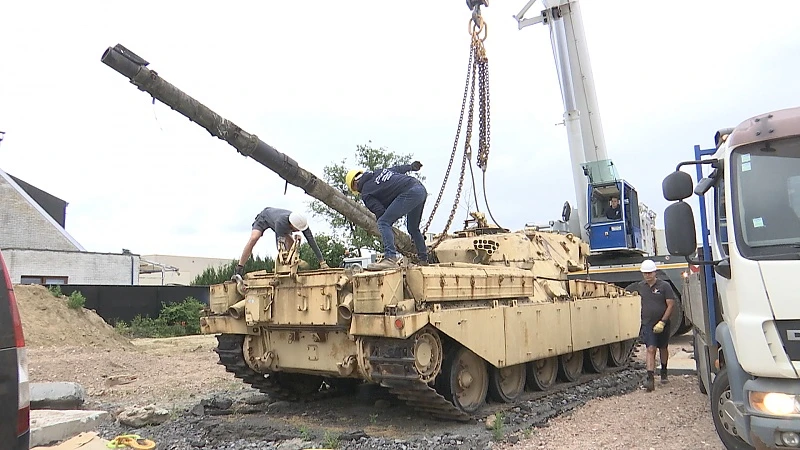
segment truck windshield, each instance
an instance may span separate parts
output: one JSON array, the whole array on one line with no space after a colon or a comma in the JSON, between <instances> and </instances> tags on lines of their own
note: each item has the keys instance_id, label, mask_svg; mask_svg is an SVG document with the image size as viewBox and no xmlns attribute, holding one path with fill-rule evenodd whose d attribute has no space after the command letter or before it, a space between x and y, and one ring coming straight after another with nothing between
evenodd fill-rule
<instances>
[{"instance_id":1,"label":"truck windshield","mask_svg":"<svg viewBox=\"0 0 800 450\"><path fill-rule=\"evenodd\" d=\"M735 223L737 244L743 256L752 259L800 259L800 136L771 142L752 144L738 148L733 153L731 164Z\"/></svg>"}]
</instances>

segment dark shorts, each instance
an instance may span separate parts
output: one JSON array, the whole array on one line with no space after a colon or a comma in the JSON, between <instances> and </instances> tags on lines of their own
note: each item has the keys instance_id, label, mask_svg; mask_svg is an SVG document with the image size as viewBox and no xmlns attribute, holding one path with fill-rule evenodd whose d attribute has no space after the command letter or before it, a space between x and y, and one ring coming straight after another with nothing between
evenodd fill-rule
<instances>
[{"instance_id":1,"label":"dark shorts","mask_svg":"<svg viewBox=\"0 0 800 450\"><path fill-rule=\"evenodd\" d=\"M640 338L644 344L648 347L667 348L669 341L670 320L665 321L665 327L662 332L657 334L653 332L653 327L656 323L648 324L643 324L640 329Z\"/></svg>"}]
</instances>

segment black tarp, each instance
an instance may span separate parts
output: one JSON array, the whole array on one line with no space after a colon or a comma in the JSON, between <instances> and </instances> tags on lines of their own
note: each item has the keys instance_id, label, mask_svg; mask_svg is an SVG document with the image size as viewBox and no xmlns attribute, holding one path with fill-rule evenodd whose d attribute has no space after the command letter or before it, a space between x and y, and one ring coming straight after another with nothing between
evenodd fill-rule
<instances>
[{"instance_id":1,"label":"black tarp","mask_svg":"<svg viewBox=\"0 0 800 450\"><path fill-rule=\"evenodd\" d=\"M59 286L63 294L68 296L75 291L79 291L86 299L85 308L94 310L107 322L113 326L118 319L129 322L138 315L151 318L158 318L163 303L168 305L181 302L188 297L192 297L205 304L209 304L210 290L208 286L153 286L145 285L131 286L109 285L76 285L68 284Z\"/></svg>"}]
</instances>

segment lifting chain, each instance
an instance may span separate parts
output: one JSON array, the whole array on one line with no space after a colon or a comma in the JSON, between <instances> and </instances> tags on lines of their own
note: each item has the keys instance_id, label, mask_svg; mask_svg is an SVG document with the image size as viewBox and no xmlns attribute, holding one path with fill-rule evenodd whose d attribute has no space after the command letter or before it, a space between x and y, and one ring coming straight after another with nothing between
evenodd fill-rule
<instances>
[{"instance_id":1,"label":"lifting chain","mask_svg":"<svg viewBox=\"0 0 800 450\"><path fill-rule=\"evenodd\" d=\"M468 91L469 93L469 105L465 137L464 150L456 195L448 220L441 235L429 249L434 250L443 240L452 223L460 200L467 163L471 159L472 153L471 143L474 114L475 87L477 78L478 85L479 123L479 133L477 163L484 173L484 188L485 186L485 173L488 161L490 140L488 60L483 43L488 35L486 23L480 15L478 7L475 7L469 23L469 32L472 38L471 40L467 74L461 109L454 142L447 170L437 198L424 229L423 234L427 233L440 203L454 162L464 117ZM473 175L473 193L475 193L475 184Z\"/></svg>"}]
</instances>

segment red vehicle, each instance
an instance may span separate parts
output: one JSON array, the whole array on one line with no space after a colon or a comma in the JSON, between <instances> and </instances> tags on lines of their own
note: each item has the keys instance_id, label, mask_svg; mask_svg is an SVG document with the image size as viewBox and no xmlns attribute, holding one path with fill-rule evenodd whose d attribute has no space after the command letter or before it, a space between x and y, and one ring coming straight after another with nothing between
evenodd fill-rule
<instances>
[{"instance_id":1,"label":"red vehicle","mask_svg":"<svg viewBox=\"0 0 800 450\"><path fill-rule=\"evenodd\" d=\"M0 254L0 317L0 444L4 449L10 443L10 450L28 450L30 441L30 399L27 358L23 331L10 276L1 253Z\"/></svg>"}]
</instances>

